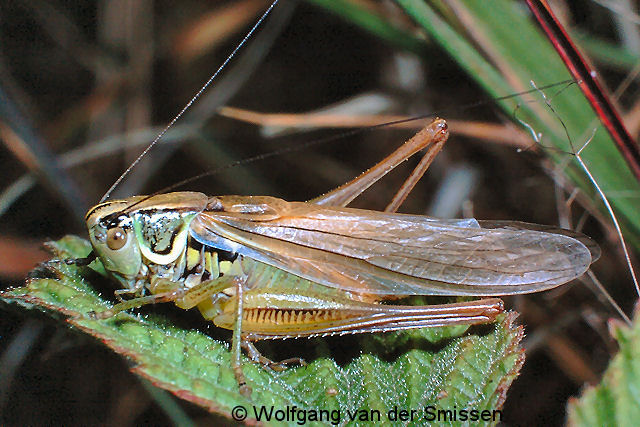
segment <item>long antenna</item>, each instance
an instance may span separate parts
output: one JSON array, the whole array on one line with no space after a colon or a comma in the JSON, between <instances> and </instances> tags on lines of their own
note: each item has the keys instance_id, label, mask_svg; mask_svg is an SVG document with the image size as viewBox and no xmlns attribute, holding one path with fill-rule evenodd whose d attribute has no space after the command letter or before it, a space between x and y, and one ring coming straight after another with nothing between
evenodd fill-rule
<instances>
[{"instance_id":1,"label":"long antenna","mask_svg":"<svg viewBox=\"0 0 640 427\"><path fill-rule=\"evenodd\" d=\"M215 79L231 60L250 38L258 27L259 27L280 0L274 0L267 9L260 17L249 31L228 56L222 64L210 77L193 97L189 101L183 108L143 151L128 167L101 198L99 203L103 203L120 183L141 160L165 134L182 116L194 103Z\"/></svg>"},{"instance_id":2,"label":"long antenna","mask_svg":"<svg viewBox=\"0 0 640 427\"><path fill-rule=\"evenodd\" d=\"M461 111L517 97L531 93L537 93L544 89L547 89L561 85L569 85L576 82L570 79L528 90L496 98L492 98L484 101L478 101L453 108L430 112L417 115L412 117L395 120L340 132L340 133L323 137L305 142L248 157L234 161L180 181L156 191L129 205L117 214L127 211L156 195L170 191L189 183L196 181L205 177L212 176L232 168L303 150L313 146L327 143L355 135L361 134L392 125L407 123L432 117L440 116L450 111ZM523 125L528 126L524 122Z\"/></svg>"}]
</instances>

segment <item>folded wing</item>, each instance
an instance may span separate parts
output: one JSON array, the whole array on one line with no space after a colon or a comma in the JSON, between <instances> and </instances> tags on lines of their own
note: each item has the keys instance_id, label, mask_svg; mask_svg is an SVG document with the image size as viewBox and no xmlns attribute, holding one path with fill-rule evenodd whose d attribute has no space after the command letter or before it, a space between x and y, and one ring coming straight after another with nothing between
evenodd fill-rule
<instances>
[{"instance_id":1,"label":"folded wing","mask_svg":"<svg viewBox=\"0 0 640 427\"><path fill-rule=\"evenodd\" d=\"M216 238L234 242L239 253L324 285L352 291L385 295L501 295L527 293L555 287L582 275L592 262L592 252L579 240L570 236L525 228L522 223L500 222L498 228L483 228L474 220L441 220L422 216L386 213L349 208L320 206L299 202L285 202L279 199L234 197L233 202L217 203L218 211L205 210L192 222L192 233L197 240L215 245ZM239 199L243 201L241 208L233 209ZM265 206L269 206L269 215L262 215Z\"/></svg>"}]
</instances>

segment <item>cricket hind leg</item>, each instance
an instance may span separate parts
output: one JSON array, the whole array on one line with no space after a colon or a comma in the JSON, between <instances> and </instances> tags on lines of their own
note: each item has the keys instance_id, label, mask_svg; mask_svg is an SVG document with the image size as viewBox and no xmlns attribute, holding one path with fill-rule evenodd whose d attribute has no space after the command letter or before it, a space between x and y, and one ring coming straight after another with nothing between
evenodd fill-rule
<instances>
[{"instance_id":1,"label":"cricket hind leg","mask_svg":"<svg viewBox=\"0 0 640 427\"><path fill-rule=\"evenodd\" d=\"M440 150L448 137L448 128L445 120L437 118L383 160L353 180L323 195L313 199L309 202L320 205L346 206L363 192L397 166L416 153L431 144L423 159L406 182L388 207L386 211L391 212L395 211L409 193L415 184L424 173L435 156Z\"/></svg>"},{"instance_id":2,"label":"cricket hind leg","mask_svg":"<svg viewBox=\"0 0 640 427\"><path fill-rule=\"evenodd\" d=\"M495 322L498 315L504 312L503 301L497 298L487 298L478 300L455 303L419 306L409 306L368 303L359 303L349 308L325 310L316 310L309 314L303 310L288 319L296 319L288 323L262 322L258 324L247 319L248 323L245 327L244 340L255 340L297 338L352 334L397 331L409 329L446 326L461 324L469 325ZM280 315L262 317L267 320L280 319Z\"/></svg>"},{"instance_id":3,"label":"cricket hind leg","mask_svg":"<svg viewBox=\"0 0 640 427\"><path fill-rule=\"evenodd\" d=\"M435 139L432 146L425 152L421 160L394 196L392 200L387 206L384 211L387 212L396 212L402 203L404 202L415 186L422 177L437 155L441 150L447 138L445 137Z\"/></svg>"},{"instance_id":4,"label":"cricket hind leg","mask_svg":"<svg viewBox=\"0 0 640 427\"><path fill-rule=\"evenodd\" d=\"M264 366L265 368L280 372L286 370L289 365L297 364L301 366L306 366L307 364L304 359L297 357L285 359L279 362L275 362L266 357L257 349L253 343L247 340L243 340L241 345L251 360Z\"/></svg>"}]
</instances>

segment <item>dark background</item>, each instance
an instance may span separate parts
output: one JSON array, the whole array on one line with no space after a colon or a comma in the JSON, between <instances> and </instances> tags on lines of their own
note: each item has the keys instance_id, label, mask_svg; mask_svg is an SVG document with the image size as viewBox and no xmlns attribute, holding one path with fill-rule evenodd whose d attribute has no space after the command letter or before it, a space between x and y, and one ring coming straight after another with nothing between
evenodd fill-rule
<instances>
[{"instance_id":1,"label":"dark background","mask_svg":"<svg viewBox=\"0 0 640 427\"><path fill-rule=\"evenodd\" d=\"M56 173L60 181L37 180L32 188L10 205L4 206L0 224L0 278L4 287L18 284L35 263L48 257L38 249L42 241L70 233L86 236L80 214L99 198L142 149L130 141L148 142L174 117L242 37L266 4L260 1L214 2L121 1L111 2L4 2L0 7L0 84L12 104L38 136L45 164L48 153L60 154L116 136L126 149L113 148L104 158L80 160L74 167ZM283 136L265 138L260 127L215 115L217 106L227 105L271 113L306 113L366 92L387 96L391 104L378 113L406 115L447 109L446 119L503 124L503 115L490 105L463 111L457 108L486 96L435 44L423 59L403 53L335 16L305 2L284 1L253 40L260 45L244 49L198 105L177 124L185 131L180 144L161 145L136 170L136 176L118 189L119 196L152 192L187 177L240 159L346 132L342 130L293 131ZM155 392L127 371L127 362L92 340L33 313L5 307L0 318L0 413L3 424L167 424L161 401L172 398ZM556 291L506 300L509 305L521 312L520 322L526 326L527 362L511 389L504 410L506 424L563 424L567 398L578 395L584 384L597 381L615 348L605 328L612 311L589 289L577 281ZM456 136L455 131L442 153L401 210L405 212L430 214L435 210L434 196L452 178L467 194L443 194L455 207L448 215L463 216L458 197L468 201L466 212L482 219L510 219L547 224L558 224L558 209L554 186L541 167L544 157L485 139ZM342 183L374 164L416 130L384 128L363 132L299 151L234 168L190 184L186 188L212 194L268 194L292 200L307 200ZM603 246L603 257L594 268L604 283L615 284L614 296L629 313L632 302L631 285L616 248L595 221L588 218L585 231ZM6 139L0 150L0 169L4 190L37 164ZM382 210L415 162L411 161L356 202L358 206ZM586 1L583 8L565 9L574 24L606 38L614 38L611 22L587 13L594 5ZM194 421L203 424L214 421L204 410L176 399ZM187 324L204 327L197 315L170 308L164 309ZM208 26L198 26L210 17L229 26L207 36ZM624 75L603 65L604 77L613 88ZM74 183L71 198L63 199L56 188L66 181ZM121 135L141 128L149 133L142 137ZM391 5L388 12L400 20L407 18ZM347 117L356 113L344 107L336 112ZM573 206L576 218L583 214L579 206ZM412 76L404 83L402 73Z\"/></svg>"}]
</instances>

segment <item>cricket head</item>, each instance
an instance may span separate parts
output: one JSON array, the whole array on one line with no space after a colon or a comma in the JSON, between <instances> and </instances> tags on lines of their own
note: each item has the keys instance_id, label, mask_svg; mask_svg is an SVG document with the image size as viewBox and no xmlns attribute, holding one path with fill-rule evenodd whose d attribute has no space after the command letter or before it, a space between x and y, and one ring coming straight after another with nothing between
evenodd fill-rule
<instances>
[{"instance_id":1,"label":"cricket head","mask_svg":"<svg viewBox=\"0 0 640 427\"><path fill-rule=\"evenodd\" d=\"M96 255L110 274L123 284L125 289L136 290L136 282L147 274L151 265L165 266L170 267L186 250L189 226L195 215L205 208L208 198L202 193L180 192L163 194L150 197L138 196L120 200L112 200L97 205L90 209L85 217L90 240Z\"/></svg>"}]
</instances>

